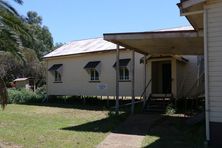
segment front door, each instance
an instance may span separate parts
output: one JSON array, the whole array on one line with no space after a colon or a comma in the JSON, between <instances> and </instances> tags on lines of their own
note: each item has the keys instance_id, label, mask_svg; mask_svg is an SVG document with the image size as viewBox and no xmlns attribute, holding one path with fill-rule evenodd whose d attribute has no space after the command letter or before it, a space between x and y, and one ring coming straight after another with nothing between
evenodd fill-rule
<instances>
[{"instance_id":1,"label":"front door","mask_svg":"<svg viewBox=\"0 0 222 148\"><path fill-rule=\"evenodd\" d=\"M172 85L171 81L172 83L171 76L171 63L163 63L162 66L162 91L164 94L171 93L171 83Z\"/></svg>"},{"instance_id":2,"label":"front door","mask_svg":"<svg viewBox=\"0 0 222 148\"><path fill-rule=\"evenodd\" d=\"M155 94L162 94L171 93L171 73L172 75L171 68L171 61L167 61L169 60L165 61L156 61L152 62L152 93Z\"/></svg>"}]
</instances>

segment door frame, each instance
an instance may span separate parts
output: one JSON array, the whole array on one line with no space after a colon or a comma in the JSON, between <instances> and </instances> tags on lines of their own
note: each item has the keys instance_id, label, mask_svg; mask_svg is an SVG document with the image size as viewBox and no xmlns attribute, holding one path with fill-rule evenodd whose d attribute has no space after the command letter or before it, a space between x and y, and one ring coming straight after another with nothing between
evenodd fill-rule
<instances>
[{"instance_id":1,"label":"door frame","mask_svg":"<svg viewBox=\"0 0 222 148\"><path fill-rule=\"evenodd\" d=\"M172 80L173 72L173 62L171 58L170 59L168 58L169 59L154 60L150 61L150 70L149 68L150 72L150 75L152 79L151 89L151 93L153 94L166 94L166 93L164 93L163 88L163 65L166 64L170 64L171 73L170 71L171 89L169 93L168 92L167 94L171 94L173 90L173 84ZM159 72L160 70L161 74L157 76L158 75L153 73L154 71L153 66L158 66L159 69L156 70L158 74L158 70ZM154 65L154 63L157 63L157 65ZM158 84L156 86L156 83L160 83ZM161 81L158 81L159 80Z\"/></svg>"}]
</instances>

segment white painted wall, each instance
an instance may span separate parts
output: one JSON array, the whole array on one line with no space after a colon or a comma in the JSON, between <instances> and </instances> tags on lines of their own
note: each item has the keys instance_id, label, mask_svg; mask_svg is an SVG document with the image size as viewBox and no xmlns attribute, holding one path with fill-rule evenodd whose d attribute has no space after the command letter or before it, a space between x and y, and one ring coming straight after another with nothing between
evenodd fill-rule
<instances>
[{"instance_id":1,"label":"white painted wall","mask_svg":"<svg viewBox=\"0 0 222 148\"><path fill-rule=\"evenodd\" d=\"M52 73L48 72L47 84L48 90L48 95L75 95L98 96L115 96L115 86L116 72L113 66L116 60L116 55L115 51L104 52L100 52L87 54L83 54L71 56L52 58L47 60L48 69L55 64L63 64L62 83L54 83L54 77ZM135 55L135 95L138 96L142 95L143 90L144 68L143 64L140 64L140 60L144 55L137 53ZM100 83L93 83L89 82L90 76L83 67L90 61L101 61ZM131 82L120 82L120 96L131 96ZM128 51L120 51L120 59L131 58L131 51L127 50ZM107 89L103 90L96 89L98 84L107 84Z\"/></svg>"},{"instance_id":2,"label":"white painted wall","mask_svg":"<svg viewBox=\"0 0 222 148\"><path fill-rule=\"evenodd\" d=\"M29 80L27 79L28 80L20 81L16 81L16 88L25 88L27 84L28 86L29 84Z\"/></svg>"},{"instance_id":3,"label":"white painted wall","mask_svg":"<svg viewBox=\"0 0 222 148\"><path fill-rule=\"evenodd\" d=\"M174 58L169 58L153 59L148 61L147 66L147 70L148 76L147 81L148 81L152 78L151 73L151 68L152 62L159 61L171 61L172 67L172 92L174 96L175 97L179 98L186 94L186 92L188 92L194 84L197 79L198 70L197 61L197 56L192 56L184 55L183 57L187 59L188 61L187 63L181 62ZM147 92L148 96L149 95L151 91L151 84Z\"/></svg>"},{"instance_id":4,"label":"white painted wall","mask_svg":"<svg viewBox=\"0 0 222 148\"><path fill-rule=\"evenodd\" d=\"M207 15L208 23L207 21L208 29L208 33L207 37L208 43L208 74L209 82L208 80L209 86L208 84L209 94L209 102L210 114L209 112L211 122L222 122L222 1L220 0L213 0L208 3L207 9Z\"/></svg>"},{"instance_id":5,"label":"white painted wall","mask_svg":"<svg viewBox=\"0 0 222 148\"><path fill-rule=\"evenodd\" d=\"M194 85L196 82L198 78L198 64L197 66L198 61L198 57L196 56L182 56L188 60L188 63L183 63L179 61L177 61L177 93L179 98L181 97L185 97L186 94L191 95L193 94L188 94L190 90Z\"/></svg>"},{"instance_id":6,"label":"white painted wall","mask_svg":"<svg viewBox=\"0 0 222 148\"><path fill-rule=\"evenodd\" d=\"M47 81L47 85L48 95L71 95L100 96L115 96L115 86L116 72L113 66L116 60L116 51L109 51L107 52L101 52L86 54L82 54L70 56L66 56L48 59L47 60L48 69L55 64L63 64L62 83L54 83L54 75L48 71ZM197 78L197 56L183 56L190 61L186 64L179 64L175 58L170 58L152 59L147 62L147 84L151 78L151 63L154 61L159 61L170 60L172 63L172 91L174 96L177 97L180 83L179 81L183 78L183 93L192 87L193 83ZM141 96L144 90L144 64L140 64L140 60L144 55L137 53L135 55L135 96ZM101 61L100 83L94 83L90 82L90 76L84 68L85 65L91 61ZM131 82L120 82L120 96L131 96ZM121 50L120 55L120 59L131 58L131 50ZM104 84L107 85L107 89L103 90L99 90L96 86L100 84ZM151 84L147 90L147 97L151 92Z\"/></svg>"}]
</instances>

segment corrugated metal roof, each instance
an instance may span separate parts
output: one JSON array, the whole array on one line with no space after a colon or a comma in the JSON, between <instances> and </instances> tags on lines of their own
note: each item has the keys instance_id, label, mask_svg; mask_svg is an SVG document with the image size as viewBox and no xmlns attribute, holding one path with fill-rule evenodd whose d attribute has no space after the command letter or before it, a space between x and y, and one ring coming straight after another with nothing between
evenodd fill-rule
<instances>
[{"instance_id":1,"label":"corrugated metal roof","mask_svg":"<svg viewBox=\"0 0 222 148\"><path fill-rule=\"evenodd\" d=\"M186 31L193 30L195 29L191 26L182 26L184 27L171 28L156 30L157 31L184 31L182 30Z\"/></svg>"},{"instance_id":2,"label":"corrugated metal roof","mask_svg":"<svg viewBox=\"0 0 222 148\"><path fill-rule=\"evenodd\" d=\"M107 51L116 49L116 44L106 41L102 38L93 38L95 39L90 39L74 41L71 42L66 44L59 48L44 56L44 58L56 57L60 56L73 55L85 53L97 52L102 51ZM180 27L176 28L164 29L154 31L154 32L171 31L194 30L192 26L187 26L185 27ZM121 48L123 48L122 46Z\"/></svg>"},{"instance_id":3,"label":"corrugated metal roof","mask_svg":"<svg viewBox=\"0 0 222 148\"><path fill-rule=\"evenodd\" d=\"M106 41L102 38L94 38L96 39L91 39L75 41L69 43L64 45L61 47L44 56L44 58L55 57L59 56L72 55L84 53L97 52L102 51L106 51L116 49L116 44L114 44L110 42Z\"/></svg>"}]
</instances>

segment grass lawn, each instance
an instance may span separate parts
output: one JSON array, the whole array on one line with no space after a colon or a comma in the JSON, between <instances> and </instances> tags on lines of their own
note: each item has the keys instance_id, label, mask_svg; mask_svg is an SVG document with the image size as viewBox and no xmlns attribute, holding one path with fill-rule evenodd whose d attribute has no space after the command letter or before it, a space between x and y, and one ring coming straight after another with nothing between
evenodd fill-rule
<instances>
[{"instance_id":1,"label":"grass lawn","mask_svg":"<svg viewBox=\"0 0 222 148\"><path fill-rule=\"evenodd\" d=\"M42 106L22 105L8 105L4 111L0 111L0 142L9 146L20 146L29 148L32 147L76 147L94 147L102 141L110 131L119 125L126 117L125 115L119 116L118 117L113 115L109 116L109 111L101 110L96 110L92 108L87 110L78 106L70 107L46 107Z\"/></svg>"},{"instance_id":2,"label":"grass lawn","mask_svg":"<svg viewBox=\"0 0 222 148\"><path fill-rule=\"evenodd\" d=\"M156 123L150 128L150 132L148 133L144 139L143 143L143 147L152 148L158 148L162 147L167 148L203 148L204 146L204 134L205 136L204 129L204 123L200 123L195 125L187 125L186 122L186 118L174 116L165 116L165 117Z\"/></svg>"}]
</instances>

